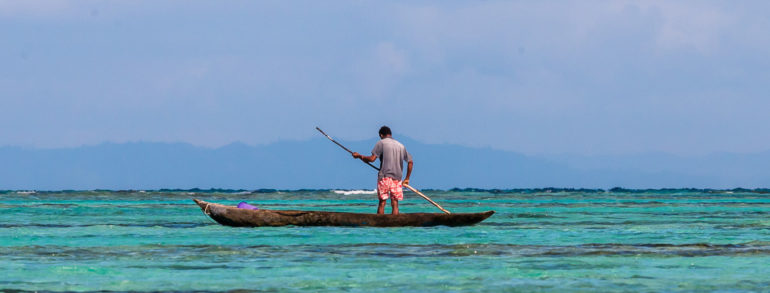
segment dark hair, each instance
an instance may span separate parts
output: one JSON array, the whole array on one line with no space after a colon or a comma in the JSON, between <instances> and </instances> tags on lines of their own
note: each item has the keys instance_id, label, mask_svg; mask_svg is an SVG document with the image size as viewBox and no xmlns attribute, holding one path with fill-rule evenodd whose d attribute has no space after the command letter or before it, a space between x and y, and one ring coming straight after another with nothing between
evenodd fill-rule
<instances>
[{"instance_id":1,"label":"dark hair","mask_svg":"<svg viewBox=\"0 0 770 293\"><path fill-rule=\"evenodd\" d=\"M379 134L384 136L388 135L392 135L391 129L387 126L382 126L379 131Z\"/></svg>"}]
</instances>

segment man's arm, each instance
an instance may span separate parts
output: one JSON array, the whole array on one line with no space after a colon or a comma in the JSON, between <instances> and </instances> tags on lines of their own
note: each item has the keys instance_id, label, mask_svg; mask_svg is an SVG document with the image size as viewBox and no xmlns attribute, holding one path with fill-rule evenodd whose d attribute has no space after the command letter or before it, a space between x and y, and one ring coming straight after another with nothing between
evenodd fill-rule
<instances>
[{"instance_id":1,"label":"man's arm","mask_svg":"<svg viewBox=\"0 0 770 293\"><path fill-rule=\"evenodd\" d=\"M413 161L409 160L411 161L408 161L407 169L407 173L405 178L403 181L403 185L408 185L409 183L410 176L413 168Z\"/></svg>"},{"instance_id":2,"label":"man's arm","mask_svg":"<svg viewBox=\"0 0 770 293\"><path fill-rule=\"evenodd\" d=\"M353 158L360 159L365 162L368 163L374 162L377 158L377 156L373 154L370 156L364 156L356 152L355 152L352 154Z\"/></svg>"}]
</instances>

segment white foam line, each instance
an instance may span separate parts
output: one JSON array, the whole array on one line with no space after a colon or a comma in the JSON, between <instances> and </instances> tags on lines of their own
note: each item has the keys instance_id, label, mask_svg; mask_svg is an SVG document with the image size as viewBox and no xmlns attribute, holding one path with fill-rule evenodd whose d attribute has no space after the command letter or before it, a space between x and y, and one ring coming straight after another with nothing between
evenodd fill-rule
<instances>
[{"instance_id":1,"label":"white foam line","mask_svg":"<svg viewBox=\"0 0 770 293\"><path fill-rule=\"evenodd\" d=\"M369 194L375 194L376 192L376 190L332 190L333 192L337 194L348 195Z\"/></svg>"}]
</instances>

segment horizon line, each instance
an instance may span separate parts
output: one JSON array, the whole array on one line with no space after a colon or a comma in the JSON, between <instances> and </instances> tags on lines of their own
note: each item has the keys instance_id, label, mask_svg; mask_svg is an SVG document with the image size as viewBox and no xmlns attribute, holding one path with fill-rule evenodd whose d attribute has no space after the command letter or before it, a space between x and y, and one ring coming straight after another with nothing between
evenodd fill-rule
<instances>
[{"instance_id":1,"label":"horizon line","mask_svg":"<svg viewBox=\"0 0 770 293\"><path fill-rule=\"evenodd\" d=\"M697 188L685 187L677 188L673 187L661 188L628 188L620 187L606 188L541 187L535 188L483 188L465 187L463 188L456 187L448 189L432 188L420 189L426 191L455 192L477 192L500 193L549 193L572 192L607 193L638 193L654 191L663 192L694 192L717 193L731 193L736 192L766 194L770 194L770 187L746 188L739 187L733 188ZM212 188L191 188L187 189L181 188L137 189L98 189L74 189L52 190L20 189L16 190L12 189L0 189L0 194L15 193L24 194L47 193L103 192L140 193L160 193L177 192L210 193L254 194L263 193L291 192L302 191L370 191L375 189L345 188L309 188L287 189L264 188L252 189Z\"/></svg>"},{"instance_id":2,"label":"horizon line","mask_svg":"<svg viewBox=\"0 0 770 293\"><path fill-rule=\"evenodd\" d=\"M235 145L243 145L254 148L264 147L287 142L301 143L325 139L322 137L312 137L304 139L285 139L259 144L253 144L238 140L216 146L207 146L185 141L164 141L142 140L112 141L109 140L96 143L87 143L74 146L54 146L14 145L8 144L4 145L0 145L0 149L5 148L13 148L25 150L45 151L56 150L64 150L112 145L150 144L165 145L185 145L197 148L211 150L217 150ZM402 137L424 145L447 146L454 146L478 150L488 150L515 153L533 157L544 157L575 156L588 157L615 156L627 156L657 154L669 155L686 158L694 158L722 154L745 155L754 155L768 153L770 149L752 152L714 151L701 154L679 154L658 150L651 150L639 152L590 154L572 153L541 153L533 154L521 151L496 148L489 146L473 146L451 143L434 143L426 142L404 135L400 135L396 137ZM378 139L374 136L368 139L344 140L350 143L359 143Z\"/></svg>"}]
</instances>

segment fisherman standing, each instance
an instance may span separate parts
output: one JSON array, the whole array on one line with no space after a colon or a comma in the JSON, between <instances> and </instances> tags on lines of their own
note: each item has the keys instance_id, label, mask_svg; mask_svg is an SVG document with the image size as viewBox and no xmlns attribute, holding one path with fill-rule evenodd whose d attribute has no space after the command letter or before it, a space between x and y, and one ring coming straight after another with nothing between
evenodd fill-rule
<instances>
[{"instance_id":1,"label":"fisherman standing","mask_svg":"<svg viewBox=\"0 0 770 293\"><path fill-rule=\"evenodd\" d=\"M392 214L398 214L398 201L403 200L402 180L403 174L403 161L407 162L407 171L406 176L403 181L403 185L408 185L413 166L412 156L407 152L403 144L392 138L392 133L390 127L384 126L379 129L379 137L382 139L376 143L372 151L372 156L364 156L356 152L352 154L353 158L360 159L367 163L373 162L380 157L380 170L378 174L377 192L379 200L377 214L384 214L384 209L387 199L391 198Z\"/></svg>"}]
</instances>

